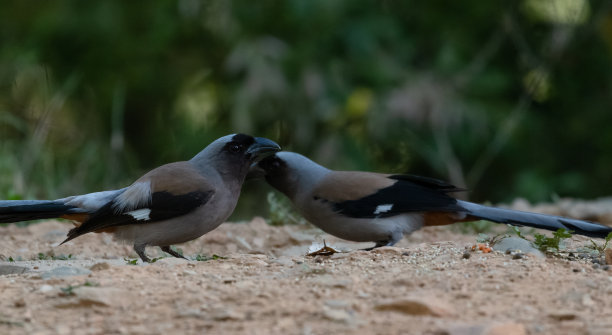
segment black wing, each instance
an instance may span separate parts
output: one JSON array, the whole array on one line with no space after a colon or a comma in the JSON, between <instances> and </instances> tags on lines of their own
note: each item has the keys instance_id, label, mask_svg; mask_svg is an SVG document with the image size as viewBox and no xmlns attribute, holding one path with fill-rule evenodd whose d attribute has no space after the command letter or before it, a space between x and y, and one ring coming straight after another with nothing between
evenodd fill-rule
<instances>
[{"instance_id":1,"label":"black wing","mask_svg":"<svg viewBox=\"0 0 612 335\"><path fill-rule=\"evenodd\" d=\"M357 218L380 218L389 217L409 212L425 212L429 211L446 212L451 212L465 210L458 204L456 199L447 194L451 192L464 191L452 185L436 179L409 175L392 175L387 178L398 180L391 186L381 189L377 192L359 199L333 203L334 210L340 214L350 217Z\"/></svg>"}]
</instances>

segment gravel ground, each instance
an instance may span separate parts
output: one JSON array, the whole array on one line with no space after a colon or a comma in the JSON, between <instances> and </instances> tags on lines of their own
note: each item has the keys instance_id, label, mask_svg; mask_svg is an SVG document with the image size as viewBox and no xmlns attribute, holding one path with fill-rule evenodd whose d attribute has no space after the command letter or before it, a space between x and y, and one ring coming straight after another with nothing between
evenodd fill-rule
<instances>
[{"instance_id":1,"label":"gravel ground","mask_svg":"<svg viewBox=\"0 0 612 335\"><path fill-rule=\"evenodd\" d=\"M271 227L258 217L250 222L238 224L227 223L202 238L180 246L185 255L196 260L164 258L152 264L129 264L136 256L129 246L116 243L106 234L89 234L57 247L71 226L66 222L48 221L24 227L10 226L0 228L0 334L297 334L612 334L612 272L601 258L583 257L579 252L573 257L538 256L527 253L484 252L470 249L476 242L476 234L462 234L448 227L425 228L404 239L395 247L384 247L371 252L358 250L372 245L343 242L306 225ZM342 251L330 256L305 256L311 244L324 241ZM574 237L566 245L573 251L591 243L588 238ZM149 248L148 255L158 257L163 255L157 249Z\"/></svg>"}]
</instances>

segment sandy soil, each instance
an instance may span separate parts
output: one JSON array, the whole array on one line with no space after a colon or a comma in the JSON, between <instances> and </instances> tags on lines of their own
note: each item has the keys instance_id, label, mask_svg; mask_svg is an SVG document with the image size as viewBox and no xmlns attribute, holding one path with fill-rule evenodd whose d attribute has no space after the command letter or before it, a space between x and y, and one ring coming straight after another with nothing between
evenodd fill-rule
<instances>
[{"instance_id":1,"label":"sandy soil","mask_svg":"<svg viewBox=\"0 0 612 335\"><path fill-rule=\"evenodd\" d=\"M218 255L224 257L203 261L163 258L152 264L130 265L124 258L136 258L130 246L115 243L107 234L90 234L58 247L71 225L64 222L50 221L23 227L0 227L0 270L14 274L0 275L0 334L354 334L612 334L612 270L605 270L588 259L539 258L531 255L518 259L502 252L469 252L469 259L464 252L476 242L476 234L462 234L448 227L426 228L407 237L395 247L382 248L371 252L357 250L371 245L342 242L307 225L272 227L258 217L249 223L237 224L227 223L203 237L178 247L190 258ZM323 241L345 251L329 256L305 257L310 244ZM568 248L578 248L590 242L587 238L574 237ZM149 248L148 255L157 257L162 255L157 249Z\"/></svg>"}]
</instances>

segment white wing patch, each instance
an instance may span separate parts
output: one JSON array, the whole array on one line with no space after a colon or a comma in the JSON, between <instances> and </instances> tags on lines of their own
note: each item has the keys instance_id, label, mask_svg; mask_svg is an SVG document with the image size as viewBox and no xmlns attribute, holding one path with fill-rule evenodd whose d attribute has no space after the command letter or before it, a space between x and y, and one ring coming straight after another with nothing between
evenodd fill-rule
<instances>
[{"instance_id":1,"label":"white wing patch","mask_svg":"<svg viewBox=\"0 0 612 335\"><path fill-rule=\"evenodd\" d=\"M140 209L124 213L131 216L135 219L139 221L146 221L150 220L150 214L151 210L147 208L143 208L145 209Z\"/></svg>"},{"instance_id":2,"label":"white wing patch","mask_svg":"<svg viewBox=\"0 0 612 335\"><path fill-rule=\"evenodd\" d=\"M113 206L115 213L119 214L128 211L132 210L139 207L148 206L151 201L151 184L150 180L145 182L137 182L128 187L125 191L115 198Z\"/></svg>"},{"instance_id":3,"label":"white wing patch","mask_svg":"<svg viewBox=\"0 0 612 335\"><path fill-rule=\"evenodd\" d=\"M389 211L393 208L393 204L386 204L382 205L378 205L375 210L373 214L376 215L377 215L388 212Z\"/></svg>"}]
</instances>

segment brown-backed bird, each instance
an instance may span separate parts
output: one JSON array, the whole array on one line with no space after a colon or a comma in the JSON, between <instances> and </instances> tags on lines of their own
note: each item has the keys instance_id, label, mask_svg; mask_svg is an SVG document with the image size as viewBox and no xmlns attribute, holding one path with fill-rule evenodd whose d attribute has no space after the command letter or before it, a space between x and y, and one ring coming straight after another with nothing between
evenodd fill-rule
<instances>
[{"instance_id":1,"label":"brown-backed bird","mask_svg":"<svg viewBox=\"0 0 612 335\"><path fill-rule=\"evenodd\" d=\"M126 188L80 195L54 200L18 200L0 201L0 223L53 218L63 218L73 220L77 223L76 227L70 230L64 243L89 232L110 232L120 240L133 242L133 248L144 262L150 261L145 252L145 246L160 246L162 250L176 257L183 257L170 248L171 244L182 243L195 239L214 229L227 219L233 211L237 203L243 183L251 165L266 155L280 150L279 145L269 139L241 134L232 134L217 139L190 160L166 164L150 171Z\"/></svg>"},{"instance_id":2,"label":"brown-backed bird","mask_svg":"<svg viewBox=\"0 0 612 335\"><path fill-rule=\"evenodd\" d=\"M265 176L266 182L290 198L299 213L310 222L329 234L351 241L364 242L372 241L376 243L375 247L392 246L404 236L424 226L445 225L463 221L486 220L499 223L553 230L564 228L576 234L603 238L612 231L611 227L585 221L547 215L490 207L456 199L450 194L462 190L452 185L435 179L410 175L387 174L353 171L336 171L328 169L297 153L289 152L279 152L264 159L252 167L249 178Z\"/></svg>"}]
</instances>

